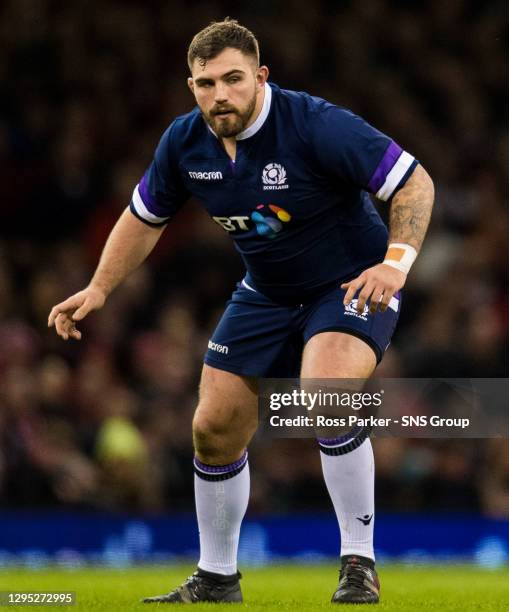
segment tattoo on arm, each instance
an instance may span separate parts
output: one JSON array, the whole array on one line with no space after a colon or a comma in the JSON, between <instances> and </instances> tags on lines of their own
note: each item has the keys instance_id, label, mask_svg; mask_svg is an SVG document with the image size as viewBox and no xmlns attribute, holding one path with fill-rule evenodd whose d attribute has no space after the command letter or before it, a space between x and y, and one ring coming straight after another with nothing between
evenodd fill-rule
<instances>
[{"instance_id":1,"label":"tattoo on arm","mask_svg":"<svg viewBox=\"0 0 509 612\"><path fill-rule=\"evenodd\" d=\"M409 244L419 251L426 233L429 224L434 198L434 190L432 180L422 166L418 165L404 186L397 192L392 201L390 211L390 235L389 242L396 242Z\"/></svg>"}]
</instances>

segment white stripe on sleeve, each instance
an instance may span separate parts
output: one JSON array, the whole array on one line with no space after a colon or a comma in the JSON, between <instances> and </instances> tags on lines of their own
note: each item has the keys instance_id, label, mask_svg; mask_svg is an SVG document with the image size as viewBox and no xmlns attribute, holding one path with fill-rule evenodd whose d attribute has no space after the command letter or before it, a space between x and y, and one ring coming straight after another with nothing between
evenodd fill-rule
<instances>
[{"instance_id":1,"label":"white stripe on sleeve","mask_svg":"<svg viewBox=\"0 0 509 612\"><path fill-rule=\"evenodd\" d=\"M403 151L386 178L384 183L376 194L376 197L386 202L392 195L401 180L410 167L414 160L414 157L405 151Z\"/></svg>"},{"instance_id":2,"label":"white stripe on sleeve","mask_svg":"<svg viewBox=\"0 0 509 612\"><path fill-rule=\"evenodd\" d=\"M170 217L159 217L150 212L145 205L143 201L139 192L139 185L136 186L133 192L132 201L134 208L139 216L145 220L151 223L163 223L167 221Z\"/></svg>"},{"instance_id":3,"label":"white stripe on sleeve","mask_svg":"<svg viewBox=\"0 0 509 612\"><path fill-rule=\"evenodd\" d=\"M245 287L246 288L251 291L256 292L256 290L252 287L243 279L241 283L241 285Z\"/></svg>"}]
</instances>

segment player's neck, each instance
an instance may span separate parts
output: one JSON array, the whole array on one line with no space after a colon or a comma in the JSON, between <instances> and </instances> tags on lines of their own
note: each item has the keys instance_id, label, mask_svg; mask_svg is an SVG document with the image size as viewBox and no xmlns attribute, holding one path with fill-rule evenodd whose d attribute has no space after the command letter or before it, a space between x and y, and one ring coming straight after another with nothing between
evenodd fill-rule
<instances>
[{"instance_id":1,"label":"player's neck","mask_svg":"<svg viewBox=\"0 0 509 612\"><path fill-rule=\"evenodd\" d=\"M237 138L234 137L230 138L222 138L222 140L223 146L226 152L232 161L235 162L236 156L236 139Z\"/></svg>"},{"instance_id":2,"label":"player's neck","mask_svg":"<svg viewBox=\"0 0 509 612\"><path fill-rule=\"evenodd\" d=\"M249 128L256 120L260 114L262 110L264 102L265 96L265 88L262 88L260 93L257 97L255 107L251 116L243 131ZM233 162L236 158L237 140L235 136L230 138L222 138L222 142L226 152Z\"/></svg>"}]
</instances>

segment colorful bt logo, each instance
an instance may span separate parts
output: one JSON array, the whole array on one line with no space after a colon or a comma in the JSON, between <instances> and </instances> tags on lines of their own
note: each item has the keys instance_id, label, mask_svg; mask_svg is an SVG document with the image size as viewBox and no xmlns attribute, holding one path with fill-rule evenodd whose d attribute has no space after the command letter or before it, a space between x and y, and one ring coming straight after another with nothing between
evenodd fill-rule
<instances>
[{"instance_id":1,"label":"colorful bt logo","mask_svg":"<svg viewBox=\"0 0 509 612\"><path fill-rule=\"evenodd\" d=\"M254 222L257 233L261 236L269 238L273 238L281 231L284 223L288 223L291 219L291 214L284 209L273 204L264 205L260 204L250 216L238 216L224 217L212 216L213 220L220 225L228 232L232 232L240 230L247 231L251 229L248 224L249 218Z\"/></svg>"},{"instance_id":2,"label":"colorful bt logo","mask_svg":"<svg viewBox=\"0 0 509 612\"><path fill-rule=\"evenodd\" d=\"M282 208L272 204L265 205L261 204L256 207L256 211L251 214L251 220L255 223L257 232L258 234L269 238L273 238L280 232L283 227L283 223L288 223L291 219L291 214ZM261 211L265 213L269 211L263 209L270 209L276 216L276 218L269 216L264 216Z\"/></svg>"}]
</instances>

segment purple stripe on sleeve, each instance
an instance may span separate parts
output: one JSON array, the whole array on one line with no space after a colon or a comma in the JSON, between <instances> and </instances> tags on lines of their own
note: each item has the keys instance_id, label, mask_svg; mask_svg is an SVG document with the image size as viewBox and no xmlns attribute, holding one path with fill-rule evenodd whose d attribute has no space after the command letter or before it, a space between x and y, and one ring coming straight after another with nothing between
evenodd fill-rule
<instances>
[{"instance_id":1,"label":"purple stripe on sleeve","mask_svg":"<svg viewBox=\"0 0 509 612\"><path fill-rule=\"evenodd\" d=\"M145 174L143 176L139 183L138 189L142 200L145 205L146 206L151 204L152 203L152 199L150 196Z\"/></svg>"},{"instance_id":2,"label":"purple stripe on sleeve","mask_svg":"<svg viewBox=\"0 0 509 612\"><path fill-rule=\"evenodd\" d=\"M195 457L194 462L195 465L200 471L208 473L228 473L237 469L247 462L247 451L245 451L241 458L235 462L231 464L223 466L213 466L205 464L201 462Z\"/></svg>"},{"instance_id":3,"label":"purple stripe on sleeve","mask_svg":"<svg viewBox=\"0 0 509 612\"><path fill-rule=\"evenodd\" d=\"M389 173L392 169L402 153L402 148L394 142L392 140L373 175L368 185L368 188L371 193L377 193L384 183Z\"/></svg>"}]
</instances>

